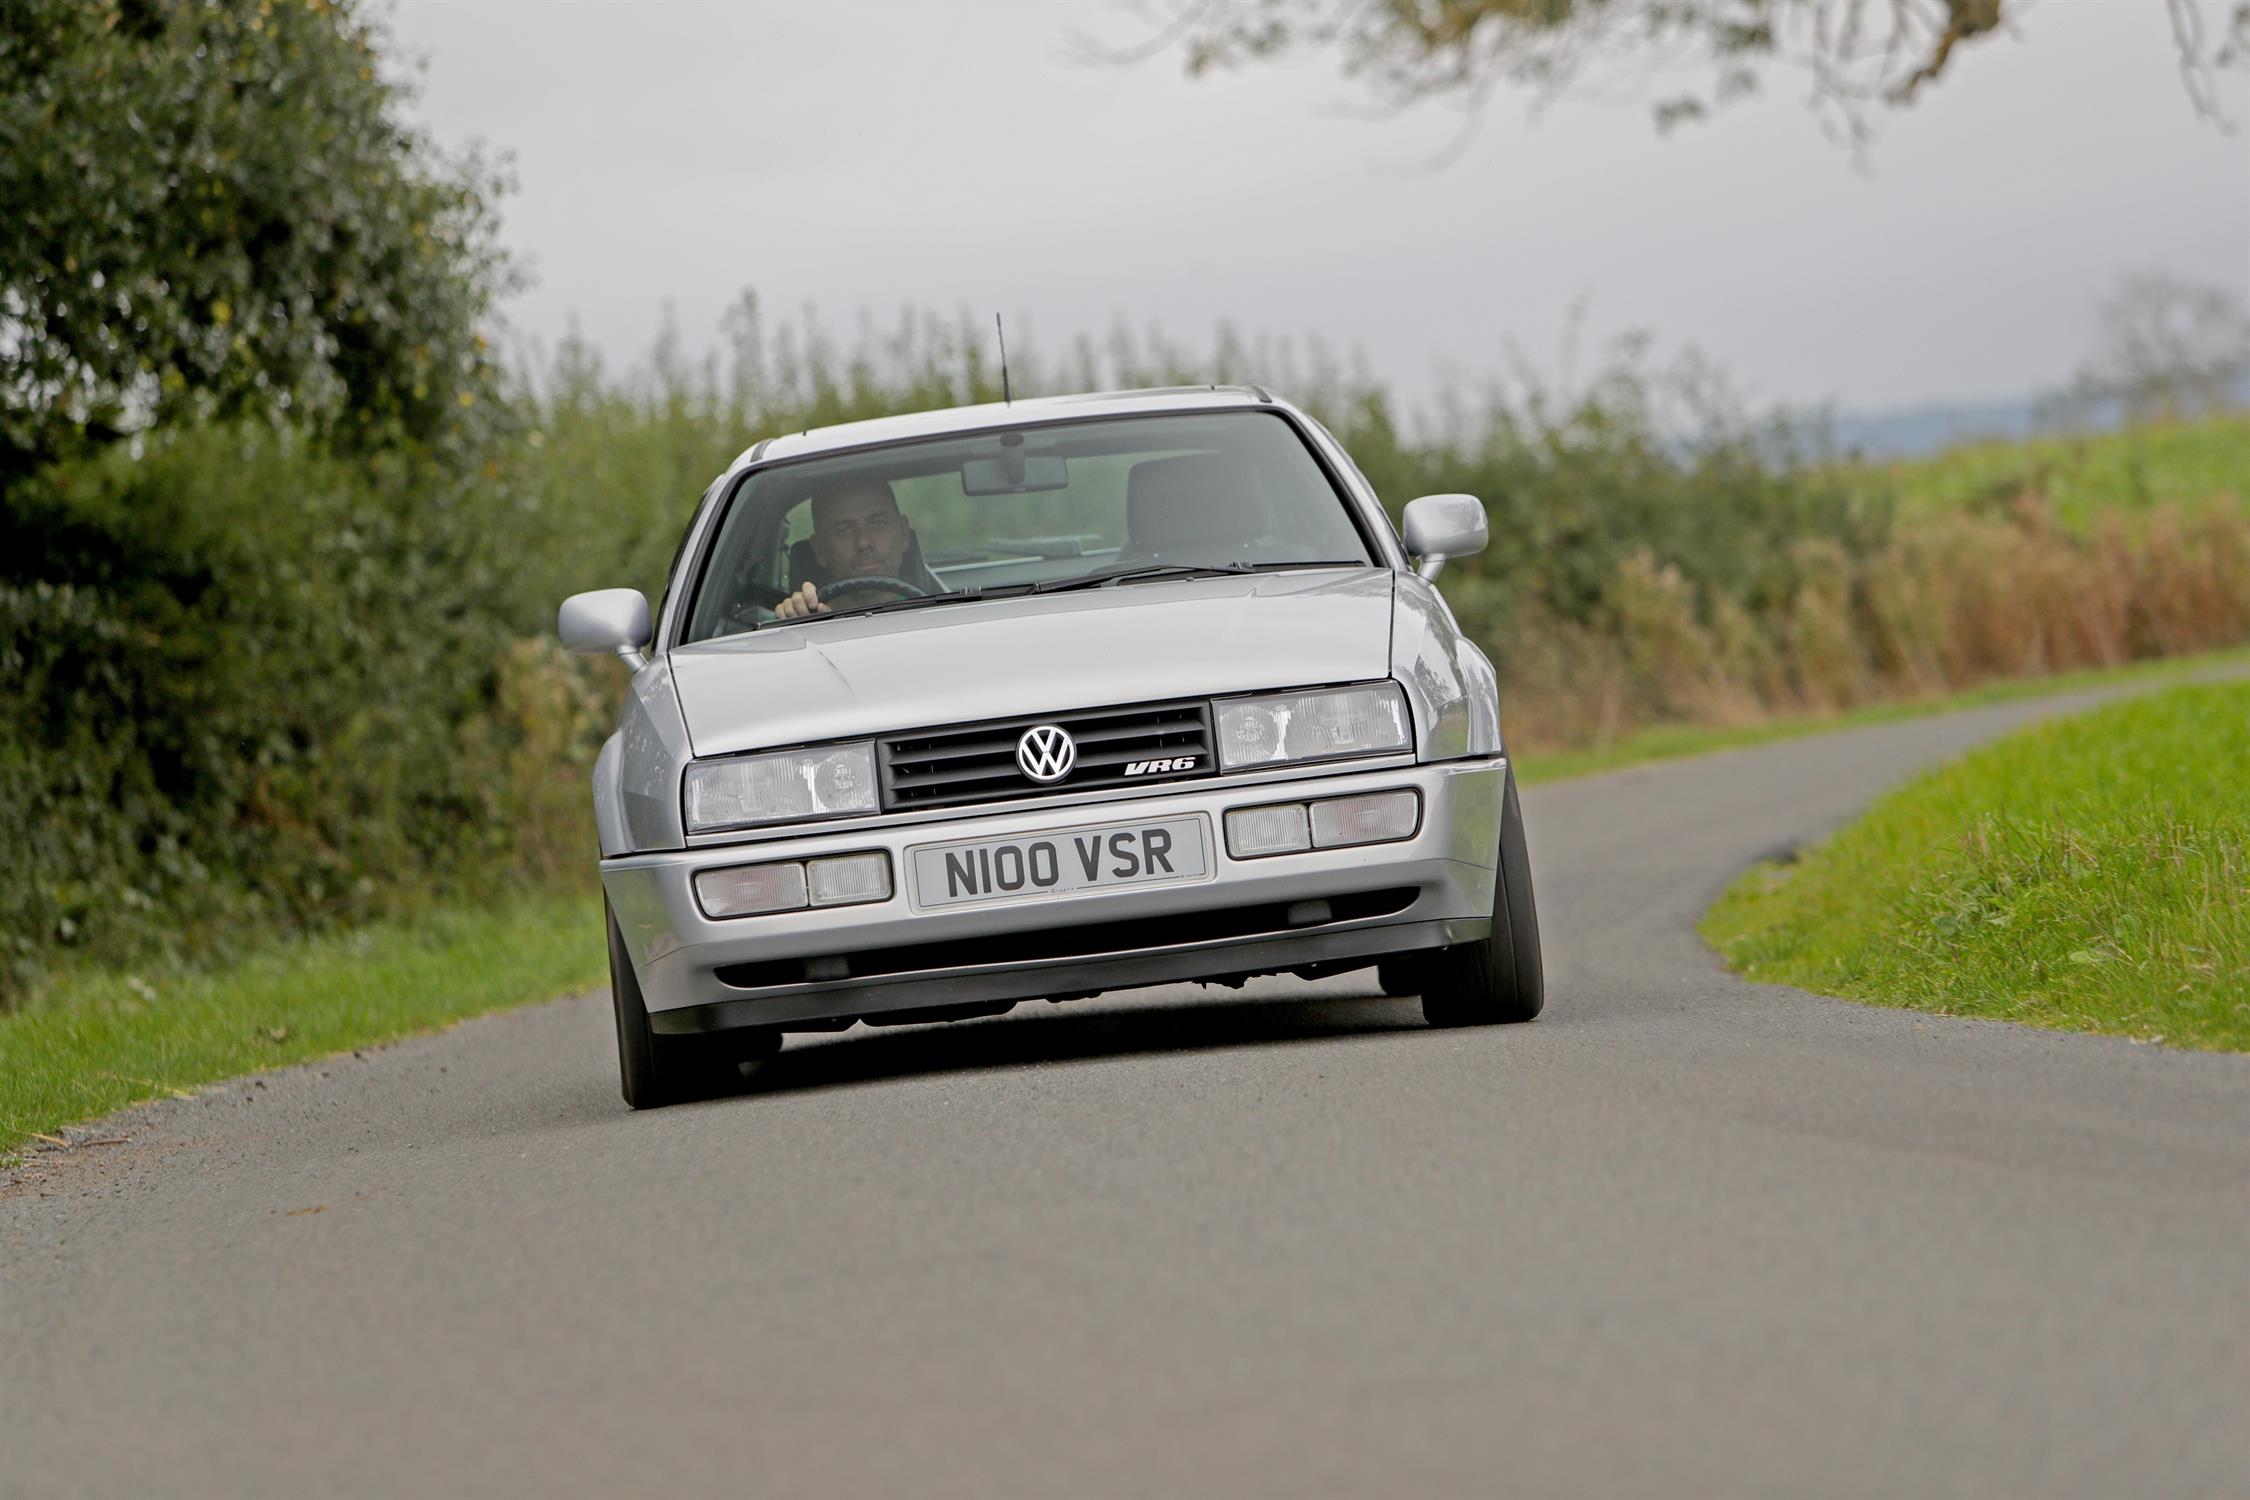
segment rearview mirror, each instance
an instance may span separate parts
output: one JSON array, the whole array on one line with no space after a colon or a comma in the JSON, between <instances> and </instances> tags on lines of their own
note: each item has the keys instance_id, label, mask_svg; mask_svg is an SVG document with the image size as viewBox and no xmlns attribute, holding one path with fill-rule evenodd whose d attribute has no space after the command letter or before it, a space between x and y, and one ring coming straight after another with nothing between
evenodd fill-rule
<instances>
[{"instance_id":1,"label":"rearview mirror","mask_svg":"<svg viewBox=\"0 0 2250 1500\"><path fill-rule=\"evenodd\" d=\"M1425 579L1434 579L1448 559L1482 552L1488 541L1488 524L1484 508L1476 496L1460 493L1426 495L1410 502L1403 512L1403 538L1408 552L1416 558L1416 573Z\"/></svg>"},{"instance_id":2,"label":"rearview mirror","mask_svg":"<svg viewBox=\"0 0 2250 1500\"><path fill-rule=\"evenodd\" d=\"M1006 449L1000 458L973 458L964 462L960 470L963 493L972 497L1060 490L1068 487L1067 460L1061 457L1023 455L1019 447Z\"/></svg>"},{"instance_id":3,"label":"rearview mirror","mask_svg":"<svg viewBox=\"0 0 2250 1500\"><path fill-rule=\"evenodd\" d=\"M558 611L557 630L563 645L571 652L582 655L616 654L635 672L647 662L643 652L652 637L650 609L646 598L638 589L614 588L574 594L565 600Z\"/></svg>"}]
</instances>

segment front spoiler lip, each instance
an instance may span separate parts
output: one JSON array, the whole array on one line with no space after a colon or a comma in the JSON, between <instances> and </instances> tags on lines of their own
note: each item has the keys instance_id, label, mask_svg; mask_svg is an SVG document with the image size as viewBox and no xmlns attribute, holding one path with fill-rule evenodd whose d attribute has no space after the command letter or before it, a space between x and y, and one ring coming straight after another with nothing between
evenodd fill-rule
<instances>
[{"instance_id":1,"label":"front spoiler lip","mask_svg":"<svg viewBox=\"0 0 2250 1500\"><path fill-rule=\"evenodd\" d=\"M1460 919L1402 923L1376 922L1335 930L1213 941L1157 950L943 970L780 988L768 993L649 1013L650 1028L661 1035L685 1035L849 1017L969 1002L1014 1001L1285 970L1328 961L1376 958L1483 939L1490 935L1490 920Z\"/></svg>"}]
</instances>

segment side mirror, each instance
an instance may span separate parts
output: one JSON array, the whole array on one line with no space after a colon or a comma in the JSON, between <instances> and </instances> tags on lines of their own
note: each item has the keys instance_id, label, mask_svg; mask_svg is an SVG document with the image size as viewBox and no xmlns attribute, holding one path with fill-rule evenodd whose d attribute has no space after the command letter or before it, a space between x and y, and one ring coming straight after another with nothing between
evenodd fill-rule
<instances>
[{"instance_id":1,"label":"side mirror","mask_svg":"<svg viewBox=\"0 0 2250 1500\"><path fill-rule=\"evenodd\" d=\"M614 588L574 594L564 601L558 613L557 630L563 645L573 653L584 655L616 654L635 672L647 663L644 651L652 636L651 614L645 595L636 589Z\"/></svg>"},{"instance_id":2,"label":"side mirror","mask_svg":"<svg viewBox=\"0 0 2250 1500\"><path fill-rule=\"evenodd\" d=\"M1403 538L1407 551L1417 559L1416 572L1425 579L1434 579L1449 558L1476 554L1487 546L1488 528L1484 507L1476 497L1463 493L1425 495L1408 503L1403 514Z\"/></svg>"}]
</instances>

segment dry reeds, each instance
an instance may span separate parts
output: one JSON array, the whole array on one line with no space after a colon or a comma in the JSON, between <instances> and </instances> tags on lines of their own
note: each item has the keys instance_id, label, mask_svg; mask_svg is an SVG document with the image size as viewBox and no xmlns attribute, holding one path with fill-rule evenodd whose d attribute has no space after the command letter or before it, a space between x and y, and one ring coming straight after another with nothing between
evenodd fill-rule
<instances>
[{"instance_id":1,"label":"dry reeds","mask_svg":"<svg viewBox=\"0 0 2250 1500\"><path fill-rule=\"evenodd\" d=\"M2084 536L2060 527L2043 496L2025 493L1999 517L1950 512L1902 529L1869 555L1855 556L1830 537L1805 538L1791 556L1796 585L1786 598L1757 611L1730 597L1702 595L1676 568L1640 551L1618 565L1597 624L1568 622L1533 604L1491 644L1502 675L1505 717L1513 740L1531 750L1599 746L1638 729L1667 724L1738 725L1777 715L1840 711L1867 702L1930 696L1988 682L2228 647L2250 639L2250 510L2224 500L2193 511L2165 507L2137 517L2110 516Z\"/></svg>"}]
</instances>

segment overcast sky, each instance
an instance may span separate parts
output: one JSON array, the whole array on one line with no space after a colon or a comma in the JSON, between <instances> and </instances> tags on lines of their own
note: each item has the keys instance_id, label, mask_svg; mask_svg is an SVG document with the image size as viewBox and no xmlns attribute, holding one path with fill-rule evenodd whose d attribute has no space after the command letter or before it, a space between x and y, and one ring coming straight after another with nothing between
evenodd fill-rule
<instances>
[{"instance_id":1,"label":"overcast sky","mask_svg":"<svg viewBox=\"0 0 2250 1500\"><path fill-rule=\"evenodd\" d=\"M550 344L573 316L618 361L644 353L669 298L693 347L716 343L720 311L746 286L779 312L811 304L833 329L906 308L998 310L1047 348L1125 315L1201 345L1220 319L1274 334L1317 332L1408 392L1427 393L1445 368L1491 369L1506 339L1551 358L1572 299L1586 298L1597 333L1639 328L1708 353L1755 399L1879 408L1937 399L2018 396L2061 379L2086 347L2092 300L2122 271L2156 267L2250 291L2250 85L2232 74L2222 94L2241 127L2231 138L2195 118L2182 91L2160 0L2043 0L2010 39L1972 47L1915 109L1883 117L1867 172L1822 135L1792 74L1711 122L1659 136L1640 95L1562 101L1532 119L1520 98L1500 97L1463 153L1431 168L1460 126L1444 109L1374 122L1347 112L1358 96L1326 62L1186 79L1174 55L1122 69L1072 60L1071 28L1122 41L1140 34L1130 13L1105 5L400 5L394 39L426 62L418 111L442 142L481 141L512 156L520 189L505 207L506 236L537 278L508 311L518 333Z\"/></svg>"}]
</instances>

